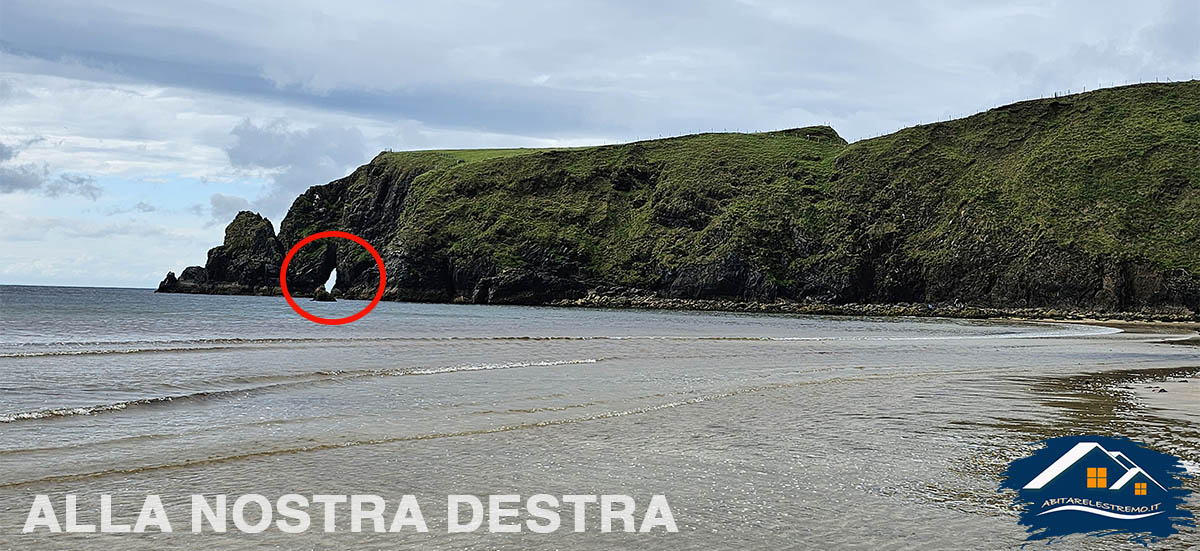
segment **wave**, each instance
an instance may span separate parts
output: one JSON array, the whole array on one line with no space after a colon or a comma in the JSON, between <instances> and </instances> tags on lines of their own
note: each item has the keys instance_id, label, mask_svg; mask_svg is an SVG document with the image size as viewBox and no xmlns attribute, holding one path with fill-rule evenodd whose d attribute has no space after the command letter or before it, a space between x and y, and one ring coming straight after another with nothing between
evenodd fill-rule
<instances>
[{"instance_id":1,"label":"wave","mask_svg":"<svg viewBox=\"0 0 1200 551\"><path fill-rule=\"evenodd\" d=\"M141 345L220 344L271 343L283 343L304 342L355 341L384 340L403 337L346 337L342 338L332 337L262 337L256 338L234 337L208 337L204 338L156 339L103 340L83 341L27 341L8 344L14 346L104 346Z\"/></svg>"},{"instance_id":2,"label":"wave","mask_svg":"<svg viewBox=\"0 0 1200 551\"><path fill-rule=\"evenodd\" d=\"M590 364L596 363L602 359L584 359L580 360L563 360L528 362L523 362L504 364L488 364L414 370L403 373L405 375L429 375L469 371L475 371L532 367L545 367L567 365Z\"/></svg>"},{"instance_id":3,"label":"wave","mask_svg":"<svg viewBox=\"0 0 1200 551\"><path fill-rule=\"evenodd\" d=\"M120 411L134 407L153 406L169 403L221 398L256 393L301 385L369 377L448 374L459 372L591 364L603 361L603 357L582 359L516 362L500 364L474 364L433 368L410 368L375 370L342 370L320 371L289 376L272 375L260 377L259 379L294 379L284 382L239 388L204 391L185 394L144 398L89 406L54 408L32 411L0 414L0 423L9 423L50 418L90 415ZM242 379L255 379L250 377Z\"/></svg>"},{"instance_id":4,"label":"wave","mask_svg":"<svg viewBox=\"0 0 1200 551\"><path fill-rule=\"evenodd\" d=\"M600 412L593 414L450 432L438 432L370 439L314 444L296 447L245 452L231 455L183 460L171 463L138 466L80 473L54 475L30 480L0 481L0 490L30 485L74 481L217 464L250 459L307 453L404 442L476 436L592 422L643 414L704 403L744 395L812 385L819 385L878 379L913 378L959 374L1001 373L1003 369L983 368L979 369L961 369L938 373L877 374L840 377L810 381L799 381L764 384L740 388L622 410Z\"/></svg>"},{"instance_id":5,"label":"wave","mask_svg":"<svg viewBox=\"0 0 1200 551\"><path fill-rule=\"evenodd\" d=\"M875 336L791 336L647 335L612 336L608 335L542 335L451 336L362 337L332 338L324 337L302 338L221 338L109 341L24 342L0 345L6 347L42 349L16 352L0 352L0 358L154 353L226 350L265 345L349 344L378 342L575 341L624 341L629 340L771 342L839 342L971 340L1010 339L1074 338L1097 336L1123 332L1116 328L1071 324L1071 330L1057 331L996 333L979 335L940 335L918 336L885 335ZM53 346L61 349L44 350Z\"/></svg>"},{"instance_id":6,"label":"wave","mask_svg":"<svg viewBox=\"0 0 1200 551\"><path fill-rule=\"evenodd\" d=\"M1066 511L1075 511L1084 512L1107 517L1124 520L1134 520L1154 516L1162 513L1165 511L1158 511L1153 513L1137 514L1123 514L1084 506L1074 505L1065 505L1039 513L1039 516L1051 513Z\"/></svg>"},{"instance_id":7,"label":"wave","mask_svg":"<svg viewBox=\"0 0 1200 551\"><path fill-rule=\"evenodd\" d=\"M233 348L228 346L214 346L210 347L133 348L125 349L58 350L33 352L22 352L0 353L0 358L20 358L66 356L103 355L154 353L169 353L222 350Z\"/></svg>"},{"instance_id":8,"label":"wave","mask_svg":"<svg viewBox=\"0 0 1200 551\"><path fill-rule=\"evenodd\" d=\"M270 388L285 385L265 385L258 387L196 392L194 393L136 399L112 403L88 406L42 409L34 411L0 414L0 423L10 423L22 421L61 417L99 414L124 410L133 407L159 405L174 402L182 402L218 398L264 390Z\"/></svg>"},{"instance_id":9,"label":"wave","mask_svg":"<svg viewBox=\"0 0 1200 551\"><path fill-rule=\"evenodd\" d=\"M616 411L610 411L580 416L449 432L417 434L374 439L315 444L297 447L246 452L239 454L198 459L189 459L173 463L109 469L101 471L50 476L34 480L12 481L0 481L0 489L18 487L30 484L84 480L116 475L126 475L170 469L185 468L258 458L352 448L410 441L418 441L466 437L576 424L655 412L750 393L787 387L795 384L770 384L718 393L702 395L670 402Z\"/></svg>"},{"instance_id":10,"label":"wave","mask_svg":"<svg viewBox=\"0 0 1200 551\"><path fill-rule=\"evenodd\" d=\"M360 338L216 338L105 341L69 341L4 343L0 345L6 348L16 348L21 351L0 352L0 358L125 354L224 350L247 346L310 344L333 344L341 342L349 343L404 339L402 338ZM20 350L27 348L32 350Z\"/></svg>"}]
</instances>

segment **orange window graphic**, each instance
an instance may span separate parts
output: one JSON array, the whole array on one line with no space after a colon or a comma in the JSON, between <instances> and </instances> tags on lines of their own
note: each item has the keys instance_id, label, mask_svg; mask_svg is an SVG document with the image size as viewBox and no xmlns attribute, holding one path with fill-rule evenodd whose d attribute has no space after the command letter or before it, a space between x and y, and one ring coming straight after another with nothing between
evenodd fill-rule
<instances>
[{"instance_id":1,"label":"orange window graphic","mask_svg":"<svg viewBox=\"0 0 1200 551\"><path fill-rule=\"evenodd\" d=\"M1107 488L1107 468L1087 468L1087 488Z\"/></svg>"},{"instance_id":2,"label":"orange window graphic","mask_svg":"<svg viewBox=\"0 0 1200 551\"><path fill-rule=\"evenodd\" d=\"M1135 495L1147 495L1147 483L1135 483Z\"/></svg>"}]
</instances>

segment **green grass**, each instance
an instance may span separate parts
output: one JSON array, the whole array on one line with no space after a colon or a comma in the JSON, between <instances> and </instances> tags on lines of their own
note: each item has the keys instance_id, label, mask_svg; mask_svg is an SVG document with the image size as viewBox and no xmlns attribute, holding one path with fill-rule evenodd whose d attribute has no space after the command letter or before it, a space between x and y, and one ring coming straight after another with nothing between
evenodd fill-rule
<instances>
[{"instance_id":1,"label":"green grass","mask_svg":"<svg viewBox=\"0 0 1200 551\"><path fill-rule=\"evenodd\" d=\"M1200 124L1188 121L1189 114L1200 112L1200 84L1191 82L1107 89L1063 98L1019 103L947 123L921 126L849 146L838 158L840 191L851 199L846 206L859 223L882 219L895 223L903 237L897 252L931 270L962 270L964 266L981 269L965 258L989 251L985 258L1018 261L1048 243L1117 261L1147 261L1165 268L1179 268L1200 274L1200 213L1197 192L1200 176Z\"/></svg>"},{"instance_id":2,"label":"green grass","mask_svg":"<svg viewBox=\"0 0 1200 551\"><path fill-rule=\"evenodd\" d=\"M704 134L635 144L542 151L516 156L495 156L423 174L414 184L396 244L427 242L454 258L488 262L496 268L535 268L569 276L603 278L622 285L649 285L662 271L712 260L739 249L763 262L777 264L773 239L805 222L804 210L829 172L831 156L845 144L828 129L813 129L809 139L802 132L762 134Z\"/></svg>"},{"instance_id":3,"label":"green grass","mask_svg":"<svg viewBox=\"0 0 1200 551\"><path fill-rule=\"evenodd\" d=\"M538 149L440 150L384 153L342 181L312 189L296 202L283 231L292 235L337 226L360 232L404 259L410 281L436 280L444 272L486 275L510 268L525 268L601 284L662 290L683 269L714 264L730 256L747 262L780 287L783 296L837 301L972 300L978 303L1036 303L1073 285L1085 290L1114 269L1143 266L1200 274L1200 83L1133 86L1015 104L957 120L909 128L890 135L848 144L827 126L753 134L711 133L609 146Z\"/></svg>"},{"instance_id":4,"label":"green grass","mask_svg":"<svg viewBox=\"0 0 1200 551\"><path fill-rule=\"evenodd\" d=\"M432 159L452 165L462 163L468 163L498 158L503 158L523 155L552 150L555 148L504 148L502 149L460 149L418 150L381 153L376 160L391 163L401 163L422 162Z\"/></svg>"}]
</instances>

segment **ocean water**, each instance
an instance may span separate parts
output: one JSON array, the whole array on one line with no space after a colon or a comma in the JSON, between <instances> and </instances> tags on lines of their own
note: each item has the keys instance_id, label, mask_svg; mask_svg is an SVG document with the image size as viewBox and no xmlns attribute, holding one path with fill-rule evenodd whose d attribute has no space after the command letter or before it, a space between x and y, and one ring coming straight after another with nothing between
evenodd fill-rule
<instances>
[{"instance_id":1,"label":"ocean water","mask_svg":"<svg viewBox=\"0 0 1200 551\"><path fill-rule=\"evenodd\" d=\"M599 549L655 548L1004 549L1020 547L1025 536L1006 495L996 492L1003 467L1044 437L1083 432L1127 435L1200 463L1196 420L1146 402L1138 384L1147 377L1184 377L1200 365L1200 347L1163 343L1169 337L1086 325L927 319L878 319L684 312L382 303L365 319L347 326L327 327L302 320L278 297L159 295L146 290L0 286L0 549L260 548ZM352 533L341 515L337 532L190 533L189 495L375 494L392 504L408 493L419 498L430 532ZM446 533L444 506L448 494L626 494L643 506L654 493L667 496L679 532L600 533L594 507L583 533ZM111 495L118 520L133 522L146 494L161 495L171 513L174 534L20 534L34 495L49 494L61 506L63 495L76 495L85 521L95 522L101 495ZM342 317L366 306L360 301L301 304L322 317ZM1078 537L1055 544L1063 548L1137 547L1120 538ZM1155 547L1184 549L1195 533L1178 536Z\"/></svg>"}]
</instances>

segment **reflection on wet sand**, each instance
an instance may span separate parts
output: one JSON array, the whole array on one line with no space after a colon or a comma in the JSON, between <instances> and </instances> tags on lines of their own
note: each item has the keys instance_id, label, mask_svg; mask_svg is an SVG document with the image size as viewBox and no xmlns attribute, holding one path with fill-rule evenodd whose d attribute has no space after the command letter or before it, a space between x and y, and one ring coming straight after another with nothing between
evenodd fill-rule
<instances>
[{"instance_id":1,"label":"reflection on wet sand","mask_svg":"<svg viewBox=\"0 0 1200 551\"><path fill-rule=\"evenodd\" d=\"M1191 381L1200 374L1200 366L1119 370L1063 376L1051 376L1014 379L1014 383L1026 385L1031 397L1042 405L1058 412L1055 416L1004 416L984 425L1003 430L1021 444L1007 448L1000 446L971 456L960 469L971 474L997 476L1011 461L1032 453L1035 443L1051 438L1074 435L1124 436L1180 458L1190 473L1200 472L1200 408L1200 385ZM1103 540L1072 536L1068 544L1088 547L1114 544L1113 537ZM1001 492L987 502L1012 512L1010 492ZM1155 548L1170 549L1187 549L1179 536L1159 543ZM1200 478L1184 479L1184 487L1200 493ZM977 424L969 422L962 425L972 426ZM1141 547L1129 542L1131 548Z\"/></svg>"}]
</instances>

